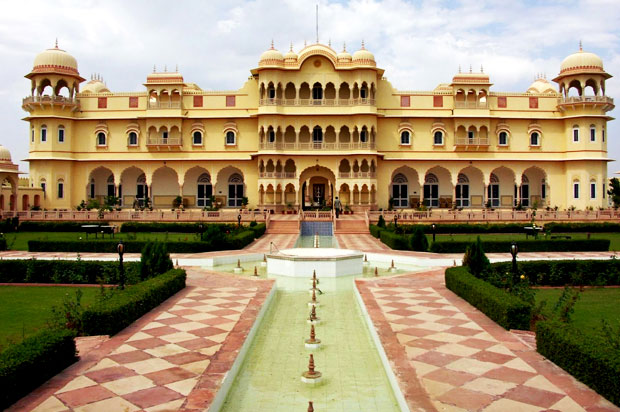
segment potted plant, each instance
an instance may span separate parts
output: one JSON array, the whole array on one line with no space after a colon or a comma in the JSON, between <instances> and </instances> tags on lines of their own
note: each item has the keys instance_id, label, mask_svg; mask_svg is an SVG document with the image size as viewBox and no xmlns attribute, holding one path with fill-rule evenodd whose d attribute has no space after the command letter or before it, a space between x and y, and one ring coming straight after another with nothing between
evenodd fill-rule
<instances>
[{"instance_id":1,"label":"potted plant","mask_svg":"<svg viewBox=\"0 0 620 412\"><path fill-rule=\"evenodd\" d=\"M177 196L173 199L172 206L175 208L179 208L182 204L183 200L181 196L179 196L181 195Z\"/></svg>"},{"instance_id":2,"label":"potted plant","mask_svg":"<svg viewBox=\"0 0 620 412\"><path fill-rule=\"evenodd\" d=\"M288 214L292 214L293 212L293 208L292 203L288 202L290 203L287 203L286 208L287 206L287 210L286 213Z\"/></svg>"},{"instance_id":3,"label":"potted plant","mask_svg":"<svg viewBox=\"0 0 620 412\"><path fill-rule=\"evenodd\" d=\"M349 214L353 214L353 212L350 207L349 204L346 204L344 208L344 214L348 215Z\"/></svg>"},{"instance_id":4,"label":"potted plant","mask_svg":"<svg viewBox=\"0 0 620 412\"><path fill-rule=\"evenodd\" d=\"M245 209L247 206L249 202L248 199L248 197L242 197L242 207Z\"/></svg>"}]
</instances>

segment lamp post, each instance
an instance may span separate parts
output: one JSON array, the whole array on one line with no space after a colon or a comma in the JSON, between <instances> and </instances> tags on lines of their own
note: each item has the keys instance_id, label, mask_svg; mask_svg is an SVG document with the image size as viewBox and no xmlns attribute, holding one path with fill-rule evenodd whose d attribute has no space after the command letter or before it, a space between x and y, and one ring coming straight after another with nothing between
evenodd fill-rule
<instances>
[{"instance_id":1,"label":"lamp post","mask_svg":"<svg viewBox=\"0 0 620 412\"><path fill-rule=\"evenodd\" d=\"M124 289L125 283L124 269L123 262L123 255L125 250L125 246L122 241L123 240L120 240L118 245L117 246L117 251L119 255L119 285L121 289Z\"/></svg>"},{"instance_id":2,"label":"lamp post","mask_svg":"<svg viewBox=\"0 0 620 412\"><path fill-rule=\"evenodd\" d=\"M435 242L436 236L436 225L434 222L431 226L433 238L433 242Z\"/></svg>"},{"instance_id":3,"label":"lamp post","mask_svg":"<svg viewBox=\"0 0 620 412\"><path fill-rule=\"evenodd\" d=\"M393 219L394 221L394 225L396 228L397 224L398 218L396 214L395 214Z\"/></svg>"},{"instance_id":4,"label":"lamp post","mask_svg":"<svg viewBox=\"0 0 620 412\"><path fill-rule=\"evenodd\" d=\"M513 284L517 282L518 282L518 270L516 257L518 253L518 247L515 241L511 242L511 247L510 252L512 256L512 270Z\"/></svg>"},{"instance_id":5,"label":"lamp post","mask_svg":"<svg viewBox=\"0 0 620 412\"><path fill-rule=\"evenodd\" d=\"M238 214L237 218L238 222L238 226L241 227L241 221L242 217L241 214Z\"/></svg>"}]
</instances>

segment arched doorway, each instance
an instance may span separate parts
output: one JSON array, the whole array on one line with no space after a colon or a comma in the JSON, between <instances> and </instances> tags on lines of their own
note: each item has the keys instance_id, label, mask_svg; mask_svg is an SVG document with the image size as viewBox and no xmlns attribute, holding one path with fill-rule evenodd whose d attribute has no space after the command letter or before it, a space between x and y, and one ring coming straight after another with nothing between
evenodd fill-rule
<instances>
[{"instance_id":1,"label":"arched doorway","mask_svg":"<svg viewBox=\"0 0 620 412\"><path fill-rule=\"evenodd\" d=\"M243 177L238 173L234 173L229 177L228 182L228 207L238 207L242 206L243 199L244 195L244 190Z\"/></svg>"},{"instance_id":2,"label":"arched doorway","mask_svg":"<svg viewBox=\"0 0 620 412\"><path fill-rule=\"evenodd\" d=\"M198 177L197 182L197 206L204 207L211 206L211 198L213 191L212 192L211 178L208 173L203 173Z\"/></svg>"},{"instance_id":3,"label":"arched doorway","mask_svg":"<svg viewBox=\"0 0 620 412\"><path fill-rule=\"evenodd\" d=\"M392 183L392 195L393 201L392 206L398 208L404 208L408 207L409 189L408 181L405 175L401 173L399 173L394 176Z\"/></svg>"},{"instance_id":4,"label":"arched doorway","mask_svg":"<svg viewBox=\"0 0 620 412\"><path fill-rule=\"evenodd\" d=\"M306 168L300 175L301 199L301 203L303 207L322 207L333 205L334 190L334 186L336 179L334 173L329 169L325 167L316 165L316 166Z\"/></svg>"}]
</instances>

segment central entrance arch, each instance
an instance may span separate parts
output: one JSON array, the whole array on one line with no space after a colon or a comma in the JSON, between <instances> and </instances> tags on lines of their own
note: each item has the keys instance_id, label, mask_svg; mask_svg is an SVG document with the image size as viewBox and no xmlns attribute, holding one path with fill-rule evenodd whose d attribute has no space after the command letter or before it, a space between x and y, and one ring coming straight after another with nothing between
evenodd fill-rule
<instances>
[{"instance_id":1,"label":"central entrance arch","mask_svg":"<svg viewBox=\"0 0 620 412\"><path fill-rule=\"evenodd\" d=\"M317 165L309 167L302 171L300 175L300 204L304 207L319 207L332 206L334 198L334 188L336 181L334 173L329 168Z\"/></svg>"}]
</instances>

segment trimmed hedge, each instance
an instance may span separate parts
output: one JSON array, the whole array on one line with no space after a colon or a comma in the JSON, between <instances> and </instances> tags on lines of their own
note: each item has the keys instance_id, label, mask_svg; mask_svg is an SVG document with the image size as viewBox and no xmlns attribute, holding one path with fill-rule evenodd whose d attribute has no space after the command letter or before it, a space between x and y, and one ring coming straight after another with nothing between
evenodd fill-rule
<instances>
[{"instance_id":1,"label":"trimmed hedge","mask_svg":"<svg viewBox=\"0 0 620 412\"><path fill-rule=\"evenodd\" d=\"M27 338L21 343L12 345L0 353L0 403L0 410L4 409L24 396L77 360L73 331L64 330L46 330Z\"/></svg>"},{"instance_id":2,"label":"trimmed hedge","mask_svg":"<svg viewBox=\"0 0 620 412\"><path fill-rule=\"evenodd\" d=\"M201 231L199 223L170 223L148 222L141 223L135 222L127 222L122 224L120 231L121 233L146 232L160 232L183 233L200 233ZM208 224L204 224L203 228Z\"/></svg>"},{"instance_id":3,"label":"trimmed hedge","mask_svg":"<svg viewBox=\"0 0 620 412\"><path fill-rule=\"evenodd\" d=\"M603 222L601 223L569 223L551 222L544 225L544 229L553 233L589 232L596 233L616 233L620 232L620 223Z\"/></svg>"},{"instance_id":4,"label":"trimmed hedge","mask_svg":"<svg viewBox=\"0 0 620 412\"><path fill-rule=\"evenodd\" d=\"M0 237L0 250L7 250L7 243L6 239L2 237L1 239Z\"/></svg>"},{"instance_id":5,"label":"trimmed hedge","mask_svg":"<svg viewBox=\"0 0 620 412\"><path fill-rule=\"evenodd\" d=\"M585 336L577 330L566 324L555 321L543 321L536 324L536 332L537 351L565 370L580 381L588 385L598 393L620 407L620 351L612 350L609 344L601 338L591 335Z\"/></svg>"},{"instance_id":6,"label":"trimmed hedge","mask_svg":"<svg viewBox=\"0 0 620 412\"><path fill-rule=\"evenodd\" d=\"M608 260L574 260L552 261L522 261L518 263L519 268L519 272L524 274L528 278L530 285L561 286L569 285L580 286L599 286L620 285L620 260L616 259ZM511 271L511 262L494 263L492 266L497 272L502 273Z\"/></svg>"},{"instance_id":7,"label":"trimmed hedge","mask_svg":"<svg viewBox=\"0 0 620 412\"><path fill-rule=\"evenodd\" d=\"M530 326L531 312L531 306L527 303L505 291L497 288L489 283L477 278L468 272L465 267L448 268L445 272L445 279L446 287L467 301L503 327L507 329L514 329L529 330Z\"/></svg>"},{"instance_id":8,"label":"trimmed hedge","mask_svg":"<svg viewBox=\"0 0 620 412\"><path fill-rule=\"evenodd\" d=\"M387 230L377 225L370 224L369 227L370 234L376 238L380 238L380 235L382 231Z\"/></svg>"},{"instance_id":9,"label":"trimmed hedge","mask_svg":"<svg viewBox=\"0 0 620 412\"><path fill-rule=\"evenodd\" d=\"M524 240L516 242L520 252L535 252L558 251L609 251L610 240L606 239L572 239L570 240ZM431 244L430 251L436 253L463 253L472 242L470 241L436 241ZM483 246L486 253L505 252L509 252L512 241L508 240L487 240L483 242Z\"/></svg>"},{"instance_id":10,"label":"trimmed hedge","mask_svg":"<svg viewBox=\"0 0 620 412\"><path fill-rule=\"evenodd\" d=\"M95 241L65 240L61 241L47 240L30 240L28 243L28 250L32 252L85 252L108 253L117 253L118 240L99 240ZM191 253L206 252L216 250L210 243L200 241L174 242L164 242L169 253ZM149 241L145 240L124 240L125 250L126 253L140 253L144 247Z\"/></svg>"},{"instance_id":11,"label":"trimmed hedge","mask_svg":"<svg viewBox=\"0 0 620 412\"><path fill-rule=\"evenodd\" d=\"M451 224L444 224L438 223L436 226L435 234L469 234L506 233L524 233L524 223L509 223L503 224L499 223L473 224L466 223L462 224L457 223ZM398 224L399 228L406 234L413 234L418 227L422 227L426 234L432 234L433 232L430 224ZM394 226L390 223L391 231Z\"/></svg>"},{"instance_id":12,"label":"trimmed hedge","mask_svg":"<svg viewBox=\"0 0 620 412\"><path fill-rule=\"evenodd\" d=\"M381 242L382 242L388 246L393 249L400 250L409 250L410 243L409 240L410 235L404 235L396 234L392 232L387 230L380 231L380 238Z\"/></svg>"},{"instance_id":13,"label":"trimmed hedge","mask_svg":"<svg viewBox=\"0 0 620 412\"><path fill-rule=\"evenodd\" d=\"M165 273L135 285L129 286L121 292L116 292L109 298L85 309L82 316L83 335L114 335L179 291L185 288L186 274L183 269L173 269Z\"/></svg>"},{"instance_id":14,"label":"trimmed hedge","mask_svg":"<svg viewBox=\"0 0 620 412\"><path fill-rule=\"evenodd\" d=\"M119 262L101 261L78 261L48 260L28 259L26 260L0 260L0 282L13 283L60 283L83 284L95 284L101 281L106 284L117 284L117 273L119 266ZM139 262L124 262L125 275L129 279L135 279L138 272Z\"/></svg>"},{"instance_id":15,"label":"trimmed hedge","mask_svg":"<svg viewBox=\"0 0 620 412\"><path fill-rule=\"evenodd\" d=\"M253 226L251 225L247 227L251 230L254 231L254 238L259 238L265 234L266 230L266 225L265 223L261 223Z\"/></svg>"},{"instance_id":16,"label":"trimmed hedge","mask_svg":"<svg viewBox=\"0 0 620 412\"><path fill-rule=\"evenodd\" d=\"M86 231L80 226L85 225L99 224L97 225L107 225L109 222L96 220L98 221L75 222L77 221L23 221L19 224L18 231L21 232L82 232Z\"/></svg>"}]
</instances>

